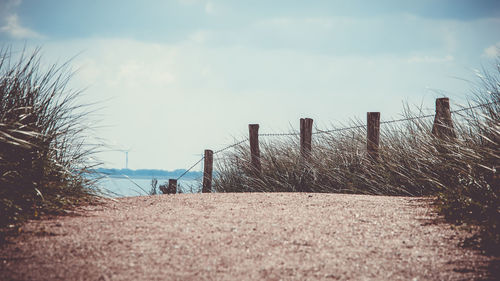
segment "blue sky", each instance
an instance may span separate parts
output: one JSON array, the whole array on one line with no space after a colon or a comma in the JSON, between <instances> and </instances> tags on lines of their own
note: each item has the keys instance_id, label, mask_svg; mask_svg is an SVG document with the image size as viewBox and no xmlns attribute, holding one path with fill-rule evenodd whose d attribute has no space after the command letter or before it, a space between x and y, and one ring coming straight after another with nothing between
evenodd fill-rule
<instances>
[{"instance_id":1,"label":"blue sky","mask_svg":"<svg viewBox=\"0 0 500 281\"><path fill-rule=\"evenodd\" d=\"M71 84L73 88L86 88L83 101L102 101L102 109L97 117L105 128L96 129L95 134L105 139L112 149L131 149L129 167L171 169L188 167L206 147L215 150L246 136L248 123L261 123L261 132L287 131L298 126L298 118L311 116L320 129L336 126L353 118L364 119L367 111L382 111L382 119L398 118L404 101L432 110L434 98L446 95L458 103L462 102L472 86L463 79L474 80L474 70L490 65L498 57L500 45L500 1L433 0L407 1L238 1L196 0L148 1L124 1L0 0L0 44L18 49L42 46L44 59L49 63L63 62L73 57L71 65L77 72ZM116 151L109 151L99 155L108 167L124 167L124 154Z\"/></svg>"}]
</instances>

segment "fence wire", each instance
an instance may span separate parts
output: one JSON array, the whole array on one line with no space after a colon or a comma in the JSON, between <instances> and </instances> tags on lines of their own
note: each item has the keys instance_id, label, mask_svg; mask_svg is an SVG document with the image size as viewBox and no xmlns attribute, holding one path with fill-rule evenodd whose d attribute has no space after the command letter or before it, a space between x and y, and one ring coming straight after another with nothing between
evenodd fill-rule
<instances>
[{"instance_id":1,"label":"fence wire","mask_svg":"<svg viewBox=\"0 0 500 281\"><path fill-rule=\"evenodd\" d=\"M455 113L469 110L476 109L481 107L485 107L491 105L500 103L498 101L494 101L492 102L486 103L468 107L456 110L450 111L451 113Z\"/></svg>"},{"instance_id":2,"label":"fence wire","mask_svg":"<svg viewBox=\"0 0 500 281\"><path fill-rule=\"evenodd\" d=\"M249 140L248 138L247 138L243 140L228 146L224 148L218 150L213 153L215 155L219 153L223 152L229 149L239 145Z\"/></svg>"},{"instance_id":3,"label":"fence wire","mask_svg":"<svg viewBox=\"0 0 500 281\"><path fill-rule=\"evenodd\" d=\"M259 136L265 137L282 136L293 136L300 135L300 133L298 132L292 132L288 133L271 133L259 134Z\"/></svg>"},{"instance_id":4,"label":"fence wire","mask_svg":"<svg viewBox=\"0 0 500 281\"><path fill-rule=\"evenodd\" d=\"M229 149L239 145L249 140L248 138L243 140L225 147L214 152L213 151L213 155L223 152ZM188 173L191 170L199 164L205 158L204 156L202 157L188 169L175 180L178 180Z\"/></svg>"},{"instance_id":5,"label":"fence wire","mask_svg":"<svg viewBox=\"0 0 500 281\"><path fill-rule=\"evenodd\" d=\"M311 134L314 135L328 133L332 133L342 131L362 128L366 128L366 124L362 125L358 125L348 127L336 128L328 130L320 130L318 129L314 132ZM435 114L430 114L426 115L390 120L386 121L381 121L380 124L386 124L397 123L407 121L411 121L421 119L430 118L435 116ZM287 133L268 133L258 134L258 136L265 137L269 137L296 136L301 134L298 132L289 132ZM456 113L475 109L498 103L499 102L493 101L495 102L486 103L459 109L457 110L450 110L450 113ZM237 146L249 140L249 138L245 138L245 139L230 145L218 150L213 153L215 155ZM178 180L181 178L191 170L202 161L205 157L204 156L200 159L182 174L176 179Z\"/></svg>"},{"instance_id":6,"label":"fence wire","mask_svg":"<svg viewBox=\"0 0 500 281\"><path fill-rule=\"evenodd\" d=\"M205 158L204 156L200 159L188 169L175 180L178 180L184 176L186 174L197 165Z\"/></svg>"}]
</instances>

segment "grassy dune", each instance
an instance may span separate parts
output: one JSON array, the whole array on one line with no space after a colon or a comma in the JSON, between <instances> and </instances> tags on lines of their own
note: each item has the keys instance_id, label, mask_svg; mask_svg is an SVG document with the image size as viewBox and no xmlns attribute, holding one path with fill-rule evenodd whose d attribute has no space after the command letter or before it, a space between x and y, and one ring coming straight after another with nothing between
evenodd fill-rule
<instances>
[{"instance_id":1,"label":"grassy dune","mask_svg":"<svg viewBox=\"0 0 500 281\"><path fill-rule=\"evenodd\" d=\"M29 54L23 53L19 58L13 59L14 53L8 47L0 51L0 213L0 232L1 238L9 231L16 231L19 223L29 218L35 218L44 213L57 212L89 199L89 187L92 183L82 175L89 169L88 158L95 148L85 145L86 127L82 125L88 113L88 107L78 102L79 92L66 88L71 75L66 65L41 66L39 50Z\"/></svg>"},{"instance_id":2,"label":"grassy dune","mask_svg":"<svg viewBox=\"0 0 500 281\"><path fill-rule=\"evenodd\" d=\"M248 145L240 145L235 150L224 155L218 164L214 187L217 192L314 192L349 193L381 195L435 196L438 210L450 221L459 224L479 226L481 231L480 241L486 249L499 252L500 237L499 233L500 215L499 205L500 187L499 171L500 165L500 66L494 74L485 74L480 77L479 86L470 100L469 107L476 108L453 113L454 128L457 138L438 139L431 134L433 118L413 118L423 114L418 110L412 110L407 106L402 114L410 120L402 122L381 125L380 148L380 161L374 161L367 157L366 146L366 129L361 122L353 122L347 126L356 128L338 132L313 135L313 149L310 161L301 161L298 136L281 139L260 138L262 173L258 175L251 163Z\"/></svg>"}]
</instances>

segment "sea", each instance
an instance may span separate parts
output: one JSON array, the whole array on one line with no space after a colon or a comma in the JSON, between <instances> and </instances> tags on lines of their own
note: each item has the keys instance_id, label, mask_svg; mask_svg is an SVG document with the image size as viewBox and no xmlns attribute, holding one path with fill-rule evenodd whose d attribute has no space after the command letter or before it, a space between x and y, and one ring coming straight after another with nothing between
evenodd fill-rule
<instances>
[{"instance_id":1,"label":"sea","mask_svg":"<svg viewBox=\"0 0 500 281\"><path fill-rule=\"evenodd\" d=\"M106 177L99 180L97 184L99 191L111 197L125 197L149 195L152 189L152 178L143 178L121 177ZM178 181L178 190L184 193L196 193L201 191L201 180L191 179L181 180ZM158 182L157 185L157 193L160 194L159 185L168 184L168 178L156 178Z\"/></svg>"}]
</instances>

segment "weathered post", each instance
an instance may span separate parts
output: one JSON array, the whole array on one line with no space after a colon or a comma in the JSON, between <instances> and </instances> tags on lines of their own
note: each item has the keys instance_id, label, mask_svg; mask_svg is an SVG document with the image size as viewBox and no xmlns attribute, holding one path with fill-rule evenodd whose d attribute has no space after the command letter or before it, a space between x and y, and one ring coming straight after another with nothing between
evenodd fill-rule
<instances>
[{"instance_id":1,"label":"weathered post","mask_svg":"<svg viewBox=\"0 0 500 281\"><path fill-rule=\"evenodd\" d=\"M310 184L314 180L312 168L308 165L311 156L312 144L312 131L313 119L307 118L300 118L300 149L301 157L300 162L301 168L303 172L299 186L297 188L297 192L312 192Z\"/></svg>"},{"instance_id":2,"label":"weathered post","mask_svg":"<svg viewBox=\"0 0 500 281\"><path fill-rule=\"evenodd\" d=\"M378 160L379 156L380 129L380 112L368 112L367 115L367 151L369 156L374 160Z\"/></svg>"},{"instance_id":3,"label":"weathered post","mask_svg":"<svg viewBox=\"0 0 500 281\"><path fill-rule=\"evenodd\" d=\"M212 181L213 161L213 151L211 150L205 150L204 155L204 167L203 180L203 184L202 193L210 193L212 190Z\"/></svg>"},{"instance_id":4,"label":"weathered post","mask_svg":"<svg viewBox=\"0 0 500 281\"><path fill-rule=\"evenodd\" d=\"M436 101L436 112L432 130L432 134L438 138L442 139L447 138L455 138L456 136L454 129L453 123L451 117L451 113L450 109L449 98L437 98Z\"/></svg>"},{"instance_id":5,"label":"weathered post","mask_svg":"<svg viewBox=\"0 0 500 281\"><path fill-rule=\"evenodd\" d=\"M310 158L311 154L312 133L313 119L309 118L301 118L300 121L300 149L301 155L303 159L307 160Z\"/></svg>"},{"instance_id":6,"label":"weathered post","mask_svg":"<svg viewBox=\"0 0 500 281\"><path fill-rule=\"evenodd\" d=\"M258 135L259 125L257 124L249 124L249 138L250 142L251 162L253 167L258 174L262 173L261 172L260 150L259 148Z\"/></svg>"},{"instance_id":7,"label":"weathered post","mask_svg":"<svg viewBox=\"0 0 500 281\"><path fill-rule=\"evenodd\" d=\"M167 193L172 194L178 193L177 192L177 179L169 179L168 190L167 188Z\"/></svg>"}]
</instances>

